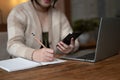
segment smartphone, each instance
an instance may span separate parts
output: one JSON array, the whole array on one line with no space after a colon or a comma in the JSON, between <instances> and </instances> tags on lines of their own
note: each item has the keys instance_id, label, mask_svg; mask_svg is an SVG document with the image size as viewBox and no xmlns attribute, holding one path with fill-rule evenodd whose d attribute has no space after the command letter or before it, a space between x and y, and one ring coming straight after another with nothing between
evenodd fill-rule
<instances>
[{"instance_id":1,"label":"smartphone","mask_svg":"<svg viewBox=\"0 0 120 80\"><path fill-rule=\"evenodd\" d=\"M72 32L74 33L70 33L62 40L65 44L70 45L71 39L72 38L75 40L77 38L83 33L81 32Z\"/></svg>"}]
</instances>

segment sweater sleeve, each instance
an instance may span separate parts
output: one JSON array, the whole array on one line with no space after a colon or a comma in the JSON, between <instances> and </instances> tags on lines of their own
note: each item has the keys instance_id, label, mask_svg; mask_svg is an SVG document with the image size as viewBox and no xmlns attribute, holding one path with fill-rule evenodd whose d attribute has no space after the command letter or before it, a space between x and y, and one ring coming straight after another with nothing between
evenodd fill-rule
<instances>
[{"instance_id":1,"label":"sweater sleeve","mask_svg":"<svg viewBox=\"0 0 120 80\"><path fill-rule=\"evenodd\" d=\"M73 32L73 31L66 17L62 12L61 15L61 24L62 28L61 33L61 39L65 38L68 34ZM79 47L79 43L77 38L75 41L75 47L74 51L76 51Z\"/></svg>"},{"instance_id":2,"label":"sweater sleeve","mask_svg":"<svg viewBox=\"0 0 120 80\"><path fill-rule=\"evenodd\" d=\"M14 8L9 15L7 21L8 36L7 48L8 52L12 55L17 57L21 57L29 59L31 59L33 51L35 50L31 48L26 46L25 43L26 39L25 41L25 36L26 22L26 17L23 10L22 9L17 7L18 8Z\"/></svg>"}]
</instances>

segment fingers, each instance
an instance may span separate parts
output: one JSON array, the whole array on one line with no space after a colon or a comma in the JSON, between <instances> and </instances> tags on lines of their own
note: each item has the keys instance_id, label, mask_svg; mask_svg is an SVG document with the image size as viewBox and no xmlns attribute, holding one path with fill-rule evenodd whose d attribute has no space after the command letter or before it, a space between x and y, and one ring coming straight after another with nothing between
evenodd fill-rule
<instances>
[{"instance_id":1,"label":"fingers","mask_svg":"<svg viewBox=\"0 0 120 80\"><path fill-rule=\"evenodd\" d=\"M74 38L71 38L71 44L69 45L75 45L75 43Z\"/></svg>"},{"instance_id":2,"label":"fingers","mask_svg":"<svg viewBox=\"0 0 120 80\"><path fill-rule=\"evenodd\" d=\"M60 42L57 44L57 48L63 53L68 53L69 51L69 46L63 43L64 42Z\"/></svg>"},{"instance_id":3,"label":"fingers","mask_svg":"<svg viewBox=\"0 0 120 80\"><path fill-rule=\"evenodd\" d=\"M54 61L54 57L52 57L46 56L43 61L43 62L47 62Z\"/></svg>"},{"instance_id":4,"label":"fingers","mask_svg":"<svg viewBox=\"0 0 120 80\"><path fill-rule=\"evenodd\" d=\"M57 48L62 52L65 53L69 53L74 49L75 43L74 39L72 38L71 37L71 41L70 45L67 45L61 41L57 44Z\"/></svg>"},{"instance_id":5,"label":"fingers","mask_svg":"<svg viewBox=\"0 0 120 80\"><path fill-rule=\"evenodd\" d=\"M46 52L53 54L55 52L53 50L48 48L44 48Z\"/></svg>"},{"instance_id":6,"label":"fingers","mask_svg":"<svg viewBox=\"0 0 120 80\"><path fill-rule=\"evenodd\" d=\"M54 54L49 53L45 53L45 59L49 61L53 61L54 59Z\"/></svg>"},{"instance_id":7,"label":"fingers","mask_svg":"<svg viewBox=\"0 0 120 80\"><path fill-rule=\"evenodd\" d=\"M56 46L62 50L66 50L68 47L68 45L64 44L62 41L57 44L59 46Z\"/></svg>"},{"instance_id":8,"label":"fingers","mask_svg":"<svg viewBox=\"0 0 120 80\"><path fill-rule=\"evenodd\" d=\"M54 59L54 51L52 49L48 49L48 48L44 51L47 51L43 54L46 55L44 57L44 61L46 62L55 60Z\"/></svg>"},{"instance_id":9,"label":"fingers","mask_svg":"<svg viewBox=\"0 0 120 80\"><path fill-rule=\"evenodd\" d=\"M57 45L57 49L64 53L64 50L62 49L58 46Z\"/></svg>"},{"instance_id":10,"label":"fingers","mask_svg":"<svg viewBox=\"0 0 120 80\"><path fill-rule=\"evenodd\" d=\"M39 62L44 62L53 61L54 59L54 51L51 49L45 48L41 48L43 49L36 50L33 55L33 60Z\"/></svg>"}]
</instances>

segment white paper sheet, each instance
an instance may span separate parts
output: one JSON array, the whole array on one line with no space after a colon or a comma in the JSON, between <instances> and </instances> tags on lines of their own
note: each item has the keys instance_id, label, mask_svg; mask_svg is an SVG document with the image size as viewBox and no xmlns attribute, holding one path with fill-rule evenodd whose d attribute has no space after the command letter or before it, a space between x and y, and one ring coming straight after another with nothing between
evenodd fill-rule
<instances>
[{"instance_id":1,"label":"white paper sheet","mask_svg":"<svg viewBox=\"0 0 120 80\"><path fill-rule=\"evenodd\" d=\"M27 69L35 67L40 66L51 64L62 63L60 62L65 62L65 60L57 59L53 60L55 61L49 62L41 62L39 63L25 59L21 58L14 58L12 59L4 60L0 61L0 68L5 70L9 72L21 70Z\"/></svg>"}]
</instances>

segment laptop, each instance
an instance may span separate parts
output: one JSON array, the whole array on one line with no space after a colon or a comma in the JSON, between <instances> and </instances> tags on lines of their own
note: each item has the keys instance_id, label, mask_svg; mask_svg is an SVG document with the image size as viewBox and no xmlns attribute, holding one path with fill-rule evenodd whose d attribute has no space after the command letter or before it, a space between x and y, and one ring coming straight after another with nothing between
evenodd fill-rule
<instances>
[{"instance_id":1,"label":"laptop","mask_svg":"<svg viewBox=\"0 0 120 80\"><path fill-rule=\"evenodd\" d=\"M62 57L62 58L67 59L79 60L81 61L96 62L102 60L117 54L119 52L120 48L120 18L100 18L100 21L98 30L98 34L97 38L96 47L95 49L89 49L80 51L74 54L69 54Z\"/></svg>"}]
</instances>

